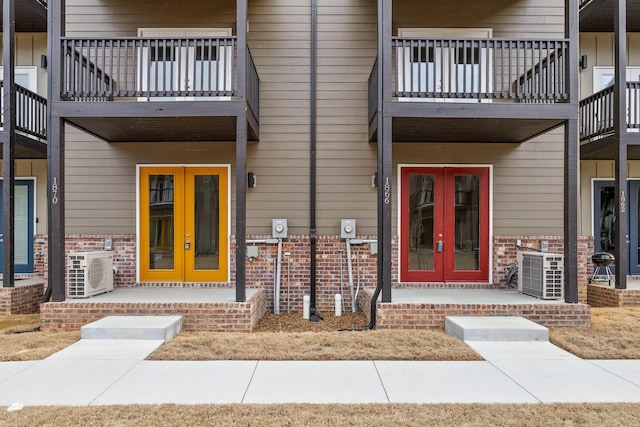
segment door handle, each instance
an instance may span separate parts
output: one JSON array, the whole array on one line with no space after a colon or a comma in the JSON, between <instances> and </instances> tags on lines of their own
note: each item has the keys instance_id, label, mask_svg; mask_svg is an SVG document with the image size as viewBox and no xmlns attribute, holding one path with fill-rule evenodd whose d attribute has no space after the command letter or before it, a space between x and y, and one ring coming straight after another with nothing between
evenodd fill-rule
<instances>
[{"instance_id":1,"label":"door handle","mask_svg":"<svg viewBox=\"0 0 640 427\"><path fill-rule=\"evenodd\" d=\"M190 249L190 241L186 240L188 241L185 241L185 243L184 247L186 250Z\"/></svg>"},{"instance_id":2,"label":"door handle","mask_svg":"<svg viewBox=\"0 0 640 427\"><path fill-rule=\"evenodd\" d=\"M437 252L440 253L442 252L443 248L443 241L441 240L440 239L437 243Z\"/></svg>"}]
</instances>

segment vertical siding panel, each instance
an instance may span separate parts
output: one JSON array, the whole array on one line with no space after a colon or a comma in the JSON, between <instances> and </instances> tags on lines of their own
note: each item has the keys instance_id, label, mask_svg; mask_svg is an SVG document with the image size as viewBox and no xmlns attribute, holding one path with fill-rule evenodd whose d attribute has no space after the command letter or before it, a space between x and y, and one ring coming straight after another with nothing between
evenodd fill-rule
<instances>
[{"instance_id":1,"label":"vertical siding panel","mask_svg":"<svg viewBox=\"0 0 640 427\"><path fill-rule=\"evenodd\" d=\"M290 234L309 234L309 157L310 71L310 4L308 0L273 1L250 1L249 8L250 31L247 38L260 76L261 96L261 111L260 115L261 137L259 143L251 145L248 150L248 169L258 175L258 187L247 192L247 234L270 233L271 218L288 218Z\"/></svg>"},{"instance_id":2,"label":"vertical siding panel","mask_svg":"<svg viewBox=\"0 0 640 427\"><path fill-rule=\"evenodd\" d=\"M353 0L346 2L338 0L328 0L320 3L318 10L318 218L319 231L323 234L339 234L340 218L356 218L358 234L377 234L376 191L371 185L371 175L376 171L376 145L368 143L368 95L367 82L376 54L377 9L375 3L365 0Z\"/></svg>"},{"instance_id":3,"label":"vertical siding panel","mask_svg":"<svg viewBox=\"0 0 640 427\"><path fill-rule=\"evenodd\" d=\"M580 83L580 99L586 98L593 93L593 67L597 62L597 44L596 35L593 33L582 33L580 36L580 55L587 55L588 67L579 71Z\"/></svg>"}]
</instances>

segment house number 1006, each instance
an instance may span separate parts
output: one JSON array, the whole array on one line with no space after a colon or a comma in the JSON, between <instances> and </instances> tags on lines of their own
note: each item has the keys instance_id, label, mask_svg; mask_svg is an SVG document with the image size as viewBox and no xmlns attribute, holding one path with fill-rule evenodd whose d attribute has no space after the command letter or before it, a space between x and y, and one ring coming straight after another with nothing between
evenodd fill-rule
<instances>
[{"instance_id":1,"label":"house number 1006","mask_svg":"<svg viewBox=\"0 0 640 427\"><path fill-rule=\"evenodd\" d=\"M390 202L390 188L389 177L386 177L386 179L384 187L384 202L385 204L389 204Z\"/></svg>"},{"instance_id":2,"label":"house number 1006","mask_svg":"<svg viewBox=\"0 0 640 427\"><path fill-rule=\"evenodd\" d=\"M51 201L54 205L58 203L58 199L57 195L58 191L57 177L54 177L53 180L51 188L52 192L52 196Z\"/></svg>"}]
</instances>

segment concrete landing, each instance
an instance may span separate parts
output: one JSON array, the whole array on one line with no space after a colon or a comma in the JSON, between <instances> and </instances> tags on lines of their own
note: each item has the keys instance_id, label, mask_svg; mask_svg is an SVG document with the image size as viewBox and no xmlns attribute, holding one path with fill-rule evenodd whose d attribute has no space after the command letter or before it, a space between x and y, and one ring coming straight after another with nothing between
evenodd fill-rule
<instances>
[{"instance_id":1,"label":"concrete landing","mask_svg":"<svg viewBox=\"0 0 640 427\"><path fill-rule=\"evenodd\" d=\"M109 316L81 327L81 339L108 340L161 340L165 342L169 341L177 335L182 329L182 316Z\"/></svg>"},{"instance_id":2,"label":"concrete landing","mask_svg":"<svg viewBox=\"0 0 640 427\"><path fill-rule=\"evenodd\" d=\"M445 331L454 336L464 341L498 341L502 342L517 341L548 341L549 334L547 328L521 317L511 316L447 316L445 319Z\"/></svg>"}]
</instances>

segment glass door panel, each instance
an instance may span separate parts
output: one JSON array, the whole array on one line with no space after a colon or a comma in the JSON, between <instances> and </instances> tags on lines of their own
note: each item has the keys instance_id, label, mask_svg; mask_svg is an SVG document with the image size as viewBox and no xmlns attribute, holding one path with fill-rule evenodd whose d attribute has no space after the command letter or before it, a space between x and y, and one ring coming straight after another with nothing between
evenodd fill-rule
<instances>
[{"instance_id":1,"label":"glass door panel","mask_svg":"<svg viewBox=\"0 0 640 427\"><path fill-rule=\"evenodd\" d=\"M478 256L480 237L480 214L479 210L480 190L480 177L476 175L456 175L454 184L455 186L455 230L454 234L455 238L454 265L454 270L479 270L479 263Z\"/></svg>"},{"instance_id":2,"label":"glass door panel","mask_svg":"<svg viewBox=\"0 0 640 427\"><path fill-rule=\"evenodd\" d=\"M434 175L428 175L416 174L409 177L409 205L411 210L409 220L409 270L434 270L434 226L435 217L434 204Z\"/></svg>"},{"instance_id":3,"label":"glass door panel","mask_svg":"<svg viewBox=\"0 0 640 427\"><path fill-rule=\"evenodd\" d=\"M195 168L185 168L185 213L186 223L184 232L185 240L185 255L186 259L185 280L192 282L201 281L227 281L228 263L227 259L228 237L228 213L227 209L228 183L227 168Z\"/></svg>"},{"instance_id":4,"label":"glass door panel","mask_svg":"<svg viewBox=\"0 0 640 427\"><path fill-rule=\"evenodd\" d=\"M15 180L14 185L14 273L32 273L34 270L34 200L34 180ZM3 255L2 234L2 229L3 219L0 214L0 260L1 260ZM3 194L0 190L0 207L3 202ZM0 273L3 271L3 263L0 261ZM0 178L0 185L3 183Z\"/></svg>"},{"instance_id":5,"label":"glass door panel","mask_svg":"<svg viewBox=\"0 0 640 427\"><path fill-rule=\"evenodd\" d=\"M595 252L608 252L613 254L615 250L615 189L613 181L601 181L595 183L595 202L594 213L595 237L594 242L595 248Z\"/></svg>"},{"instance_id":6,"label":"glass door panel","mask_svg":"<svg viewBox=\"0 0 640 427\"><path fill-rule=\"evenodd\" d=\"M183 173L181 167L144 167L140 171L140 281L181 281L184 267L184 256L181 248L184 244L183 237L179 231L184 227L183 210L184 203L183 192L179 189L183 187Z\"/></svg>"},{"instance_id":7,"label":"glass door panel","mask_svg":"<svg viewBox=\"0 0 640 427\"><path fill-rule=\"evenodd\" d=\"M629 183L629 193L630 197L629 204L630 209L629 214L629 231L630 239L629 246L629 264L630 274L635 275L640 275L640 181L636 180L631 180Z\"/></svg>"},{"instance_id":8,"label":"glass door panel","mask_svg":"<svg viewBox=\"0 0 640 427\"><path fill-rule=\"evenodd\" d=\"M161 269L173 269L175 265L174 238L175 223L174 186L175 179L173 175L149 175L149 237L149 247L150 269L154 270Z\"/></svg>"}]
</instances>

